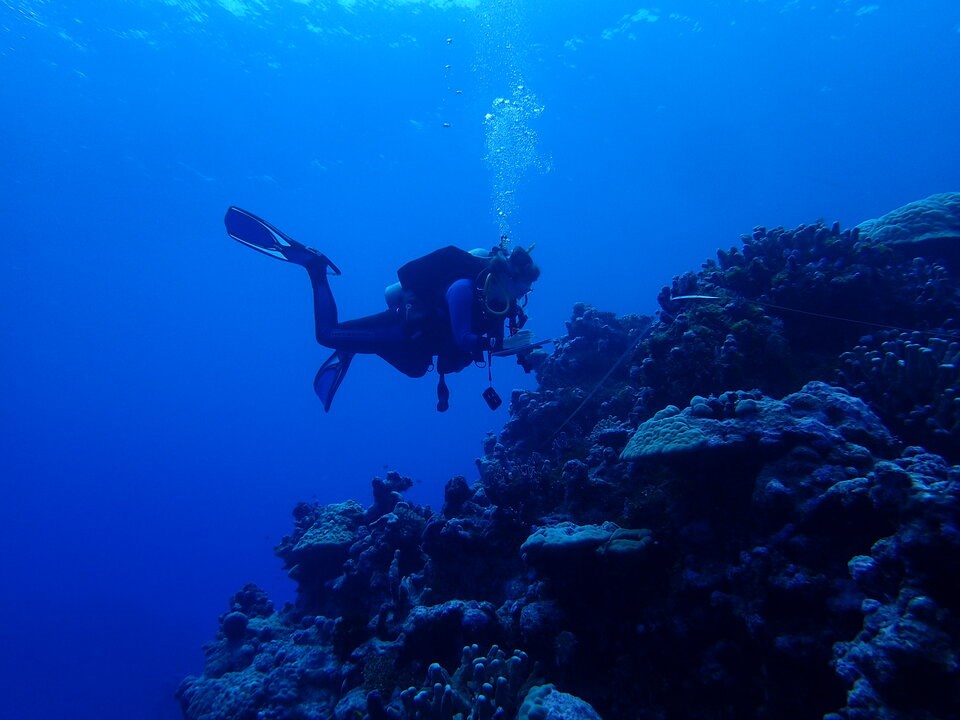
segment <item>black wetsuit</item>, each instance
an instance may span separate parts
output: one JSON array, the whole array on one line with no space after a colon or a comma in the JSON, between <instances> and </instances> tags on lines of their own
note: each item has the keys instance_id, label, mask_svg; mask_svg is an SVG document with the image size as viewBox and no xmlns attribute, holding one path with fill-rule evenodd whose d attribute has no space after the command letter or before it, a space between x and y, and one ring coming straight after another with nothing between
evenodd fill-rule
<instances>
[{"instance_id":1,"label":"black wetsuit","mask_svg":"<svg viewBox=\"0 0 960 720\"><path fill-rule=\"evenodd\" d=\"M456 278L442 293L440 304L428 309L414 327L400 310L391 310L341 323L324 264L319 262L307 266L313 289L316 339L322 345L345 353L378 355L409 377L422 377L433 365L436 356L438 373L458 372L473 362L482 360L484 350L502 348L505 315L490 315L483 310L475 285L476 279L471 277Z\"/></svg>"}]
</instances>

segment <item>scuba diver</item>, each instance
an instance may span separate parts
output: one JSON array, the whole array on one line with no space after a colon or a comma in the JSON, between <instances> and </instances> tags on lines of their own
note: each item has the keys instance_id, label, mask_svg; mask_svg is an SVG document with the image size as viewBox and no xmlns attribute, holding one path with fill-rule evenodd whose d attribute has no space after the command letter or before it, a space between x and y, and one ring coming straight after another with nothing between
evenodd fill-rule
<instances>
[{"instance_id":1,"label":"scuba diver","mask_svg":"<svg viewBox=\"0 0 960 720\"><path fill-rule=\"evenodd\" d=\"M406 264L397 271L399 281L386 288L387 311L340 323L328 276L342 273L323 253L299 243L260 218L237 207L228 208L224 220L228 235L236 241L273 257L305 267L312 284L317 343L335 350L318 370L313 386L327 412L355 354L376 354L405 374L416 379L435 367L439 373L437 410L443 412L449 408L449 392L444 377L446 373L458 372L472 363L489 365L493 356L518 355L518 363L530 372L523 359L528 352L544 343L534 341L532 332L521 329L527 318L523 310L529 292L540 273L528 250L519 247L508 252L506 236L491 251L465 251L450 245ZM493 410L502 402L491 385L484 393L484 398ZM509 327L509 336L504 338L504 323Z\"/></svg>"}]
</instances>

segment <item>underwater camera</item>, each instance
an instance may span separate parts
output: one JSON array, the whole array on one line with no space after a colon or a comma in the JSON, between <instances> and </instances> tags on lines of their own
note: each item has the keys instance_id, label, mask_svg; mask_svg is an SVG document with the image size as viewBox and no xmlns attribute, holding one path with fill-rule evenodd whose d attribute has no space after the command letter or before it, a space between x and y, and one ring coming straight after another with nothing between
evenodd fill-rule
<instances>
[{"instance_id":1,"label":"underwater camera","mask_svg":"<svg viewBox=\"0 0 960 720\"><path fill-rule=\"evenodd\" d=\"M493 387L491 386L483 391L482 395L488 406L491 410L495 410L502 404L502 400Z\"/></svg>"}]
</instances>

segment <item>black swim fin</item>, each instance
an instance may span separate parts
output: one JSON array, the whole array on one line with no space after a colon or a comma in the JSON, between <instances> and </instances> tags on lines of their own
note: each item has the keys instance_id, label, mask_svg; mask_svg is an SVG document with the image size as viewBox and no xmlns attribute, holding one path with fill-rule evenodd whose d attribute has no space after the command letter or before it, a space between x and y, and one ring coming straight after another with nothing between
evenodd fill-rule
<instances>
[{"instance_id":1,"label":"black swim fin","mask_svg":"<svg viewBox=\"0 0 960 720\"><path fill-rule=\"evenodd\" d=\"M337 350L322 364L315 377L314 384L314 390L323 403L324 411L329 411L335 394L345 376L345 375L355 354Z\"/></svg>"},{"instance_id":2,"label":"black swim fin","mask_svg":"<svg viewBox=\"0 0 960 720\"><path fill-rule=\"evenodd\" d=\"M319 258L337 275L341 274L340 270L323 254L298 242L260 218L240 208L232 206L227 209L224 219L225 226L228 234L231 238L258 251L278 259L303 265Z\"/></svg>"}]
</instances>

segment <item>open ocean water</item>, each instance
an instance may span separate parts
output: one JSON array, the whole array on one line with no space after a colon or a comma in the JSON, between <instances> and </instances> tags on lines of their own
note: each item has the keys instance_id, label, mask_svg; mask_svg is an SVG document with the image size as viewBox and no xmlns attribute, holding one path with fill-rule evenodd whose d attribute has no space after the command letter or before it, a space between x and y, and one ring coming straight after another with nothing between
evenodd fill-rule
<instances>
[{"instance_id":1,"label":"open ocean water","mask_svg":"<svg viewBox=\"0 0 960 720\"><path fill-rule=\"evenodd\" d=\"M280 602L294 593L271 549L290 528L290 510L298 500L368 500L370 479L393 469L416 480L410 499L438 506L444 483L455 474L474 480L483 434L504 424L508 404L491 413L480 398L488 374L473 367L451 378L451 410L437 414L434 381L407 379L376 358L358 357L327 415L310 388L325 351L315 344L307 274L229 241L221 224L225 207L239 204L328 255L344 272L332 281L342 319L378 312L398 266L441 245L493 246L502 234L533 250L543 273L529 304L530 326L544 337L558 336L578 300L619 313L653 313L658 289L759 225L790 227L819 219L850 226L932 193L960 189L960 7L955 0L798 1L446 0L0 0L0 485L0 688L1 717L166 720L181 716L172 694L181 678L202 669L201 645L211 637L230 594L254 581ZM535 382L509 361L492 366L500 395Z\"/></svg>"}]
</instances>

